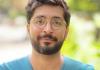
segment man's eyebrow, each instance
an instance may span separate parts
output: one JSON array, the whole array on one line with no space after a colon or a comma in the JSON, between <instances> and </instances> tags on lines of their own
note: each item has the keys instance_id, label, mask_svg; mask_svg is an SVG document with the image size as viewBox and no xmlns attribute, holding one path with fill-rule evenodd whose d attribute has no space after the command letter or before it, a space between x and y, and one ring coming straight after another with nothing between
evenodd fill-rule
<instances>
[{"instance_id":1,"label":"man's eyebrow","mask_svg":"<svg viewBox=\"0 0 100 70\"><path fill-rule=\"evenodd\" d=\"M34 18L47 18L45 16L39 15L41 16L37 16Z\"/></svg>"},{"instance_id":2,"label":"man's eyebrow","mask_svg":"<svg viewBox=\"0 0 100 70\"><path fill-rule=\"evenodd\" d=\"M61 19L63 18L56 16L55 16L51 18Z\"/></svg>"},{"instance_id":3,"label":"man's eyebrow","mask_svg":"<svg viewBox=\"0 0 100 70\"><path fill-rule=\"evenodd\" d=\"M57 19L62 20L62 18L58 16L54 16L50 18L53 19ZM41 15L34 17L37 18L39 19L40 18L47 18L45 16Z\"/></svg>"}]
</instances>

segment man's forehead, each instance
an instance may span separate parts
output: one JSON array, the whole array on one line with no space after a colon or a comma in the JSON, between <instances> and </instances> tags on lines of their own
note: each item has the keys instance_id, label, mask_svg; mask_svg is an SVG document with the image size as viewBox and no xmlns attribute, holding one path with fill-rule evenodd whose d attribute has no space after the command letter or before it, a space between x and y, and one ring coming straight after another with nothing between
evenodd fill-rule
<instances>
[{"instance_id":1,"label":"man's forehead","mask_svg":"<svg viewBox=\"0 0 100 70\"><path fill-rule=\"evenodd\" d=\"M43 5L43 6L36 8L34 12L34 15L49 15L47 16L51 15L52 17L52 15L55 16L62 16L63 12L64 13L62 8L58 6L53 6L47 5Z\"/></svg>"}]
</instances>

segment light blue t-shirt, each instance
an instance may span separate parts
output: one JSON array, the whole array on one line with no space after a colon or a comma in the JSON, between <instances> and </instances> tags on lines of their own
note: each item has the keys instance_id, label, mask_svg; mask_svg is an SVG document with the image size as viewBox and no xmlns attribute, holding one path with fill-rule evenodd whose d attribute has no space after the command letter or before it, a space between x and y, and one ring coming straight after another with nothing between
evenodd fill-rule
<instances>
[{"instance_id":1,"label":"light blue t-shirt","mask_svg":"<svg viewBox=\"0 0 100 70\"><path fill-rule=\"evenodd\" d=\"M17 60L15 60L11 62L5 63L1 65L0 66L0 70L32 70L32 67L28 57L25 57ZM92 66L85 64L82 63L68 58L66 57L64 57L64 64L62 66L61 70L94 70L94 68Z\"/></svg>"}]
</instances>

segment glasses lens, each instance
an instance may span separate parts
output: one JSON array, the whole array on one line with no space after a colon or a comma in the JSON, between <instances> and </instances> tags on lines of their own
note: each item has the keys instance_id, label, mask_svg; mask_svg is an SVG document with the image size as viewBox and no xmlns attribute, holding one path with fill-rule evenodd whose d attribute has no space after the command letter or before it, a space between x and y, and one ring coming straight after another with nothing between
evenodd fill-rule
<instances>
[{"instance_id":1,"label":"glasses lens","mask_svg":"<svg viewBox=\"0 0 100 70\"><path fill-rule=\"evenodd\" d=\"M46 18L40 17L42 18L34 18L33 22L32 20L33 25L37 27L38 28L43 28L49 23ZM52 28L55 29L59 29L67 24L62 20L58 18L52 18L50 22Z\"/></svg>"}]
</instances>

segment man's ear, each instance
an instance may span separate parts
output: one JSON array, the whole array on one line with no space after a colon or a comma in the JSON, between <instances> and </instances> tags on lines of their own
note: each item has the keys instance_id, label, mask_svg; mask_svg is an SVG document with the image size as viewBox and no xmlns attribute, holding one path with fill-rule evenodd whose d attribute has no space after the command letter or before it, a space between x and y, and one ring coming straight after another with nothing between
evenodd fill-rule
<instances>
[{"instance_id":1,"label":"man's ear","mask_svg":"<svg viewBox=\"0 0 100 70\"><path fill-rule=\"evenodd\" d=\"M67 26L66 31L68 35L69 30L69 26Z\"/></svg>"},{"instance_id":2,"label":"man's ear","mask_svg":"<svg viewBox=\"0 0 100 70\"><path fill-rule=\"evenodd\" d=\"M69 30L69 26L66 27L66 33L65 35L67 38Z\"/></svg>"},{"instance_id":3,"label":"man's ear","mask_svg":"<svg viewBox=\"0 0 100 70\"><path fill-rule=\"evenodd\" d=\"M30 32L30 25L31 24L27 23L27 31Z\"/></svg>"}]
</instances>

